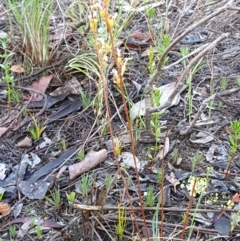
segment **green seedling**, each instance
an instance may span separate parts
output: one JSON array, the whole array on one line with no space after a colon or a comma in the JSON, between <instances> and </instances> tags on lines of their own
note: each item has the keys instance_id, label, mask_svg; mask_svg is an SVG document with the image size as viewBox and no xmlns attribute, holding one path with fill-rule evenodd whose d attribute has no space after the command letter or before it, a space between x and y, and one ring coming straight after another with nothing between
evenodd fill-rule
<instances>
[{"instance_id":1,"label":"green seedling","mask_svg":"<svg viewBox=\"0 0 240 241\"><path fill-rule=\"evenodd\" d=\"M75 198L75 192L72 192L69 194L66 193L66 194L68 201L69 205L73 205Z\"/></svg>"},{"instance_id":2,"label":"green seedling","mask_svg":"<svg viewBox=\"0 0 240 241\"><path fill-rule=\"evenodd\" d=\"M231 122L230 126L232 131L233 132L229 134L229 142L230 146L228 162L229 162L227 169L225 170L226 174L225 174L226 176L228 172L236 154L238 149L240 148L239 139L240 141L240 121L236 121L238 120Z\"/></svg>"},{"instance_id":3,"label":"green seedling","mask_svg":"<svg viewBox=\"0 0 240 241\"><path fill-rule=\"evenodd\" d=\"M95 81L95 77L93 76L98 76L100 79L100 67L98 63L97 62L97 58L96 54L92 53L86 53L77 56L69 61L66 67L66 71L75 71L72 73L81 73L85 75L90 79L94 81Z\"/></svg>"},{"instance_id":4,"label":"green seedling","mask_svg":"<svg viewBox=\"0 0 240 241\"><path fill-rule=\"evenodd\" d=\"M221 91L223 91L227 89L228 82L226 78L221 78L220 81L220 85Z\"/></svg>"},{"instance_id":5,"label":"green seedling","mask_svg":"<svg viewBox=\"0 0 240 241\"><path fill-rule=\"evenodd\" d=\"M35 227L35 219L33 218L32 220L31 218L30 225L32 228Z\"/></svg>"},{"instance_id":6,"label":"green seedling","mask_svg":"<svg viewBox=\"0 0 240 241\"><path fill-rule=\"evenodd\" d=\"M126 174L127 172L128 174L129 167L125 162L122 167L122 168Z\"/></svg>"},{"instance_id":7,"label":"green seedling","mask_svg":"<svg viewBox=\"0 0 240 241\"><path fill-rule=\"evenodd\" d=\"M120 204L118 204L118 222L116 227L116 231L118 236L118 240L121 241L123 237L123 235L126 225L126 216L124 207L120 207Z\"/></svg>"},{"instance_id":8,"label":"green seedling","mask_svg":"<svg viewBox=\"0 0 240 241\"><path fill-rule=\"evenodd\" d=\"M155 203L154 190L153 186L149 186L147 189L147 192L145 194L145 206L153 207Z\"/></svg>"},{"instance_id":9,"label":"green seedling","mask_svg":"<svg viewBox=\"0 0 240 241\"><path fill-rule=\"evenodd\" d=\"M236 225L237 225L239 221L238 222L240 215L240 210L237 211L237 212L233 217L231 224L231 229L230 229L232 233L234 229Z\"/></svg>"},{"instance_id":10,"label":"green seedling","mask_svg":"<svg viewBox=\"0 0 240 241\"><path fill-rule=\"evenodd\" d=\"M240 86L240 77L237 77L236 79L236 83L238 86L239 88Z\"/></svg>"},{"instance_id":11,"label":"green seedling","mask_svg":"<svg viewBox=\"0 0 240 241\"><path fill-rule=\"evenodd\" d=\"M160 114L161 113L157 112L151 115L151 125L153 132L155 136L155 141L156 139L154 150L154 154L152 158L154 160L157 153L159 149L158 141L161 133L161 130L159 122ZM160 102L161 96L162 94L158 88L153 88L153 90L151 92L151 104L154 106L160 106Z\"/></svg>"},{"instance_id":12,"label":"green seedling","mask_svg":"<svg viewBox=\"0 0 240 241\"><path fill-rule=\"evenodd\" d=\"M157 182L159 185L162 181L162 169L161 168L157 170Z\"/></svg>"},{"instance_id":13,"label":"green seedling","mask_svg":"<svg viewBox=\"0 0 240 241\"><path fill-rule=\"evenodd\" d=\"M155 61L154 52L154 50L151 44L148 50L148 58L149 60L148 65L148 69L151 76L154 72L156 68Z\"/></svg>"},{"instance_id":14,"label":"green seedling","mask_svg":"<svg viewBox=\"0 0 240 241\"><path fill-rule=\"evenodd\" d=\"M84 109L88 107L89 105L90 107L91 101L89 94L87 92L81 91L80 93L80 97L82 104L84 108Z\"/></svg>"},{"instance_id":15,"label":"green seedling","mask_svg":"<svg viewBox=\"0 0 240 241\"><path fill-rule=\"evenodd\" d=\"M42 238L42 230L40 226L41 225L37 225L35 229L36 231L37 238L40 239Z\"/></svg>"},{"instance_id":16,"label":"green seedling","mask_svg":"<svg viewBox=\"0 0 240 241\"><path fill-rule=\"evenodd\" d=\"M148 19L152 19L156 16L155 9L153 7L149 6L146 10L146 15Z\"/></svg>"},{"instance_id":17,"label":"green seedling","mask_svg":"<svg viewBox=\"0 0 240 241\"><path fill-rule=\"evenodd\" d=\"M171 42L171 38L170 35L166 34L164 35L162 36L164 37L159 37L157 40L157 44L158 54L159 56L163 56L162 55L168 47L169 46ZM164 60L163 65L163 67L167 64L168 60L168 58L167 56Z\"/></svg>"},{"instance_id":18,"label":"green seedling","mask_svg":"<svg viewBox=\"0 0 240 241\"><path fill-rule=\"evenodd\" d=\"M179 154L179 153L177 148L174 148L172 158L174 163L177 163L178 158Z\"/></svg>"},{"instance_id":19,"label":"green seedling","mask_svg":"<svg viewBox=\"0 0 240 241\"><path fill-rule=\"evenodd\" d=\"M201 63L203 59L204 58L200 59L198 63L192 68L187 76L186 81L187 86L188 84L188 92L187 96L188 102L188 108L189 122L191 121L192 109L193 109L192 96L192 80L195 74L202 68ZM189 48L185 46L183 47L181 47L180 50L181 55L183 58L187 56L189 53ZM185 69L188 66L186 65L190 62L186 59L185 58L182 62Z\"/></svg>"},{"instance_id":20,"label":"green seedling","mask_svg":"<svg viewBox=\"0 0 240 241\"><path fill-rule=\"evenodd\" d=\"M15 89L15 85L13 73L12 75L10 68L10 59L13 55L13 53L9 52L7 48L7 44L8 42L6 38L0 38L1 44L2 50L3 48L4 53L0 55L0 58L2 58L3 62L4 63L0 64L0 67L3 71L3 76L1 81L0 79L0 82L4 82L6 84L7 90L7 97L8 103L19 103L20 101L18 90Z\"/></svg>"},{"instance_id":21,"label":"green seedling","mask_svg":"<svg viewBox=\"0 0 240 241\"><path fill-rule=\"evenodd\" d=\"M203 158L202 153L198 152L200 151L198 149L194 156L191 160L191 170L194 171L196 166L199 161Z\"/></svg>"},{"instance_id":22,"label":"green seedling","mask_svg":"<svg viewBox=\"0 0 240 241\"><path fill-rule=\"evenodd\" d=\"M62 150L66 151L67 150L67 146L66 141L64 138L62 141L61 139L61 144Z\"/></svg>"},{"instance_id":23,"label":"green seedling","mask_svg":"<svg viewBox=\"0 0 240 241\"><path fill-rule=\"evenodd\" d=\"M16 229L15 225L10 225L9 228L9 235L11 240L13 240L16 236Z\"/></svg>"},{"instance_id":24,"label":"green seedling","mask_svg":"<svg viewBox=\"0 0 240 241\"><path fill-rule=\"evenodd\" d=\"M1 188L0 199L0 201L2 201L5 191L5 189L3 188Z\"/></svg>"},{"instance_id":25,"label":"green seedling","mask_svg":"<svg viewBox=\"0 0 240 241\"><path fill-rule=\"evenodd\" d=\"M186 57L189 53L189 48L186 46L182 46L184 47L180 47L180 52L182 57ZM186 68L188 62L186 58L182 61L184 68Z\"/></svg>"},{"instance_id":26,"label":"green seedling","mask_svg":"<svg viewBox=\"0 0 240 241\"><path fill-rule=\"evenodd\" d=\"M218 105L218 108L222 108L223 104L221 101L220 101Z\"/></svg>"},{"instance_id":27,"label":"green seedling","mask_svg":"<svg viewBox=\"0 0 240 241\"><path fill-rule=\"evenodd\" d=\"M87 198L85 197L87 197L91 187L92 183L90 176L88 174L84 174L81 178L79 185L80 185L80 190L83 195L83 197Z\"/></svg>"},{"instance_id":28,"label":"green seedling","mask_svg":"<svg viewBox=\"0 0 240 241\"><path fill-rule=\"evenodd\" d=\"M49 192L51 193L50 196L51 197L45 197L48 202L52 205L55 206L56 209L59 209L61 205L61 201L60 192L61 191L57 190L53 192Z\"/></svg>"},{"instance_id":29,"label":"green seedling","mask_svg":"<svg viewBox=\"0 0 240 241\"><path fill-rule=\"evenodd\" d=\"M185 223L187 219L187 214L185 213L183 213L182 216L183 223Z\"/></svg>"},{"instance_id":30,"label":"green seedling","mask_svg":"<svg viewBox=\"0 0 240 241\"><path fill-rule=\"evenodd\" d=\"M240 121L236 121L238 120L231 122L230 126L232 130L233 133L231 133L229 134L230 150L230 156L234 156L236 154L237 150L240 146L238 143L240 139Z\"/></svg>"},{"instance_id":31,"label":"green seedling","mask_svg":"<svg viewBox=\"0 0 240 241\"><path fill-rule=\"evenodd\" d=\"M106 176L105 181L105 185L107 189L109 189L111 185L112 181L112 180L111 176L107 175L109 176Z\"/></svg>"},{"instance_id":32,"label":"green seedling","mask_svg":"<svg viewBox=\"0 0 240 241\"><path fill-rule=\"evenodd\" d=\"M32 116L34 127L34 128L29 131L31 136L34 139L32 140L36 140L40 139L41 136L45 128L45 127L40 125L37 119L33 116Z\"/></svg>"},{"instance_id":33,"label":"green seedling","mask_svg":"<svg viewBox=\"0 0 240 241\"><path fill-rule=\"evenodd\" d=\"M120 139L118 138L114 138L114 147L116 155L119 156L121 154L122 148L122 144Z\"/></svg>"},{"instance_id":34,"label":"green seedling","mask_svg":"<svg viewBox=\"0 0 240 241\"><path fill-rule=\"evenodd\" d=\"M79 152L77 153L77 157L79 161L82 161L85 157L84 149L83 149L79 150Z\"/></svg>"},{"instance_id":35,"label":"green seedling","mask_svg":"<svg viewBox=\"0 0 240 241\"><path fill-rule=\"evenodd\" d=\"M22 41L24 52L24 57L30 60L33 65L38 66L44 67L54 55L55 48L52 48L51 54L49 51L50 21L52 15L53 5L54 0L23 0L17 1L7 0L7 6L12 13L13 13L15 24L22 37Z\"/></svg>"},{"instance_id":36,"label":"green seedling","mask_svg":"<svg viewBox=\"0 0 240 241\"><path fill-rule=\"evenodd\" d=\"M132 184L132 179L129 177L127 177L126 181L126 185L129 186Z\"/></svg>"}]
</instances>

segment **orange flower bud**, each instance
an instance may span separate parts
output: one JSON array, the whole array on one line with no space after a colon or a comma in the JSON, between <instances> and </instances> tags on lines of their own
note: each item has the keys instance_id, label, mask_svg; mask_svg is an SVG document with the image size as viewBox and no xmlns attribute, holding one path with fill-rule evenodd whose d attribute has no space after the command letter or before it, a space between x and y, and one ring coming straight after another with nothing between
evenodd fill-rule
<instances>
[{"instance_id":1,"label":"orange flower bud","mask_svg":"<svg viewBox=\"0 0 240 241\"><path fill-rule=\"evenodd\" d=\"M96 18L92 18L90 21L90 29L94 32L96 32L98 21L98 19Z\"/></svg>"},{"instance_id":2,"label":"orange flower bud","mask_svg":"<svg viewBox=\"0 0 240 241\"><path fill-rule=\"evenodd\" d=\"M110 16L107 20L107 23L110 29L112 29L114 25L114 19L111 17Z\"/></svg>"},{"instance_id":3,"label":"orange flower bud","mask_svg":"<svg viewBox=\"0 0 240 241\"><path fill-rule=\"evenodd\" d=\"M101 10L99 13L101 18L104 19L106 15L104 10Z\"/></svg>"}]
</instances>

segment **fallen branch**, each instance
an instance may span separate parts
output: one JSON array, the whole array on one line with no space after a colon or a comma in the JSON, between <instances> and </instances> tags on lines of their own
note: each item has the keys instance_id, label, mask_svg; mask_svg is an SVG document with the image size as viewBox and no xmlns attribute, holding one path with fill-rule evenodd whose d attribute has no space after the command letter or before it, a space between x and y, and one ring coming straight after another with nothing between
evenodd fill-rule
<instances>
[{"instance_id":1,"label":"fallen branch","mask_svg":"<svg viewBox=\"0 0 240 241\"><path fill-rule=\"evenodd\" d=\"M232 9L232 5L234 1L235 0L230 0L223 6L217 9L217 10L195 23L190 26L171 43L164 52L159 60L157 64L157 69L153 75L147 80L145 90L145 104L146 108L145 123L145 131L147 136L154 137L154 136L151 129L151 114L155 112L159 111L159 108L151 108L150 94L153 87L153 85L156 80L158 76L160 76L163 70L164 61L167 56L174 46L178 44L184 37L195 29L199 26L211 19L230 8L231 7ZM181 76L182 79L188 73L189 69L188 66ZM176 89L169 99L169 100L173 98L178 92L178 88L176 86ZM211 49L211 47L205 49L203 56L207 51ZM226 35L221 35L222 39L226 38L229 35L225 36ZM180 85L182 84L179 80L178 83ZM191 62L190 61L189 66L191 66ZM165 109L167 105L167 102L165 107L164 105ZM220 37L218 39L213 42L217 41Z\"/></svg>"},{"instance_id":2,"label":"fallen branch","mask_svg":"<svg viewBox=\"0 0 240 241\"><path fill-rule=\"evenodd\" d=\"M82 173L87 171L91 169L95 166L96 166L102 162L107 158L107 151L108 150L104 149L97 152L93 151L90 151L86 156L83 161L80 162L72 165L67 168L69 168L69 172L70 180L72 180L74 179Z\"/></svg>"}]
</instances>

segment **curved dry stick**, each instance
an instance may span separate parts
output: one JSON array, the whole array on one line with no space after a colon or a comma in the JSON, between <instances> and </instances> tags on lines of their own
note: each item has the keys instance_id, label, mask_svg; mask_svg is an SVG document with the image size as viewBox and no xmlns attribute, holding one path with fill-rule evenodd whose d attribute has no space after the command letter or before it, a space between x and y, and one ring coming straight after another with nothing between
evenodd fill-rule
<instances>
[{"instance_id":1,"label":"curved dry stick","mask_svg":"<svg viewBox=\"0 0 240 241\"><path fill-rule=\"evenodd\" d=\"M164 109L169 107L171 105L172 101L180 90L181 90L184 84L184 79L185 81L186 76L192 68L208 51L212 49L220 42L224 39L228 37L229 34L227 33L221 35L206 48L195 57L191 60L179 78L174 90L170 96L169 95L168 101L165 102L165 104L158 107L148 109L149 114L150 113L159 112Z\"/></svg>"},{"instance_id":2,"label":"curved dry stick","mask_svg":"<svg viewBox=\"0 0 240 241\"><path fill-rule=\"evenodd\" d=\"M146 108L145 121L145 132L147 136L152 137L154 138L154 134L152 133L151 124L150 125L151 119L151 113L158 111L159 108L151 108L150 99L150 93L152 89L154 83L157 78L161 73L163 69L163 64L165 59L168 54L176 44L178 44L181 39L182 39L196 28L202 24L213 18L228 9L232 8L232 3L233 5L234 0L230 0L222 7L218 9L204 18L188 27L188 28L173 41L164 52L157 64L157 69L155 72L147 81L145 89L145 104ZM177 92L174 91L171 96L175 96ZM168 98L171 99L173 98Z\"/></svg>"},{"instance_id":3,"label":"curved dry stick","mask_svg":"<svg viewBox=\"0 0 240 241\"><path fill-rule=\"evenodd\" d=\"M145 95L150 94L151 90L152 90L152 86L157 77L157 76L161 74L164 61L169 52L171 51L174 46L180 42L185 36L191 32L200 25L204 23L209 20L218 15L224 11L228 9L230 9L230 7L234 1L235 0L230 0L229 2L222 7L218 9L204 18L188 27L188 28L173 41L164 52L157 64L157 69L155 73L149 78L146 84L145 91Z\"/></svg>"}]
</instances>

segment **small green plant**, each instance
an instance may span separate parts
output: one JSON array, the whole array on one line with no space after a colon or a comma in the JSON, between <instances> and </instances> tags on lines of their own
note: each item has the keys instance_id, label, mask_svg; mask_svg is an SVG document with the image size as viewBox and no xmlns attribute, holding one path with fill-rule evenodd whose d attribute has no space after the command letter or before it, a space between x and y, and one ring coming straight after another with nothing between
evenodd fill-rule
<instances>
[{"instance_id":1,"label":"small green plant","mask_svg":"<svg viewBox=\"0 0 240 241\"><path fill-rule=\"evenodd\" d=\"M184 47L180 47L180 52L182 57L186 57L189 53L189 48L186 46L182 46ZM182 61L184 68L186 68L188 62L186 58Z\"/></svg>"},{"instance_id":2,"label":"small green plant","mask_svg":"<svg viewBox=\"0 0 240 241\"><path fill-rule=\"evenodd\" d=\"M236 83L240 88L240 77L237 77L236 79Z\"/></svg>"},{"instance_id":3,"label":"small green plant","mask_svg":"<svg viewBox=\"0 0 240 241\"><path fill-rule=\"evenodd\" d=\"M238 223L239 218L240 214L240 210L238 210L238 211L233 217L231 224L231 231L232 233L235 227Z\"/></svg>"},{"instance_id":4,"label":"small green plant","mask_svg":"<svg viewBox=\"0 0 240 241\"><path fill-rule=\"evenodd\" d=\"M157 170L157 182L159 185L162 181L162 169L161 168Z\"/></svg>"},{"instance_id":5,"label":"small green plant","mask_svg":"<svg viewBox=\"0 0 240 241\"><path fill-rule=\"evenodd\" d=\"M127 172L128 174L129 166L126 164L128 163L124 163L122 167L122 168L126 174Z\"/></svg>"},{"instance_id":6,"label":"small green plant","mask_svg":"<svg viewBox=\"0 0 240 241\"><path fill-rule=\"evenodd\" d=\"M10 225L9 228L9 235L11 240L13 240L16 236L16 229L15 225Z\"/></svg>"},{"instance_id":7,"label":"small green plant","mask_svg":"<svg viewBox=\"0 0 240 241\"><path fill-rule=\"evenodd\" d=\"M153 207L155 203L154 190L153 186L149 186L147 189L147 192L145 194L145 206Z\"/></svg>"},{"instance_id":8,"label":"small green plant","mask_svg":"<svg viewBox=\"0 0 240 241\"><path fill-rule=\"evenodd\" d=\"M204 157L202 155L199 151L198 149L194 156L191 160L191 170L194 171L197 163Z\"/></svg>"},{"instance_id":9,"label":"small green plant","mask_svg":"<svg viewBox=\"0 0 240 241\"><path fill-rule=\"evenodd\" d=\"M105 185L107 189L109 189L111 185L112 181L112 180L111 176L107 175L109 176L106 176L105 181Z\"/></svg>"},{"instance_id":10,"label":"small green plant","mask_svg":"<svg viewBox=\"0 0 240 241\"><path fill-rule=\"evenodd\" d=\"M148 68L150 75L153 74L156 68L155 62L154 51L152 46L150 46L148 50L148 57L149 61L148 64Z\"/></svg>"},{"instance_id":11,"label":"small green plant","mask_svg":"<svg viewBox=\"0 0 240 241\"><path fill-rule=\"evenodd\" d=\"M80 185L80 190L84 197L87 197L91 187L92 183L90 176L88 174L84 174L81 178L79 185Z\"/></svg>"},{"instance_id":12,"label":"small green plant","mask_svg":"<svg viewBox=\"0 0 240 241\"><path fill-rule=\"evenodd\" d=\"M89 106L90 106L91 102L89 94L87 92L81 91L80 93L80 97L83 107L86 108Z\"/></svg>"},{"instance_id":13,"label":"small green plant","mask_svg":"<svg viewBox=\"0 0 240 241\"><path fill-rule=\"evenodd\" d=\"M116 155L119 156L121 154L122 148L122 143L120 139L118 138L114 138L114 147Z\"/></svg>"},{"instance_id":14,"label":"small green plant","mask_svg":"<svg viewBox=\"0 0 240 241\"><path fill-rule=\"evenodd\" d=\"M46 65L53 55L55 48L51 48L53 49L51 53L49 53L49 47L50 25L50 19L52 14L53 6L53 0L23 0L17 1L7 0L7 4L8 8L12 11L15 20L17 24L16 25L18 29L22 36L22 42L24 51L24 55L28 59L36 66L40 66L42 67Z\"/></svg>"},{"instance_id":15,"label":"small green plant","mask_svg":"<svg viewBox=\"0 0 240 241\"><path fill-rule=\"evenodd\" d=\"M100 79L100 67L97 62L97 58L96 54L92 53L86 53L77 56L69 61L66 67L67 72L71 72L72 74L72 71L77 73L81 73L85 75L90 79L94 81L95 81L94 75L99 77Z\"/></svg>"},{"instance_id":16,"label":"small green plant","mask_svg":"<svg viewBox=\"0 0 240 241\"><path fill-rule=\"evenodd\" d=\"M218 108L222 108L223 107L223 103L220 101L218 105Z\"/></svg>"},{"instance_id":17,"label":"small green plant","mask_svg":"<svg viewBox=\"0 0 240 241\"><path fill-rule=\"evenodd\" d=\"M157 43L158 55L161 56L170 44L171 43L171 39L170 35L166 34L163 34L165 35L161 35L157 40ZM168 61L168 57L167 56L164 60L163 66L165 66L166 65Z\"/></svg>"},{"instance_id":18,"label":"small green plant","mask_svg":"<svg viewBox=\"0 0 240 241\"><path fill-rule=\"evenodd\" d=\"M66 141L67 140L63 139L62 138L61 143L62 150L66 151L67 147Z\"/></svg>"},{"instance_id":19,"label":"small green plant","mask_svg":"<svg viewBox=\"0 0 240 241\"><path fill-rule=\"evenodd\" d=\"M146 15L148 19L152 19L156 16L155 9L153 7L149 6L146 11Z\"/></svg>"},{"instance_id":20,"label":"small green plant","mask_svg":"<svg viewBox=\"0 0 240 241\"><path fill-rule=\"evenodd\" d=\"M10 68L10 58L12 57L13 53L9 52L7 48L7 44L8 42L6 38L0 38L1 44L2 50L3 48L4 53L0 55L0 58L2 58L3 62L4 63L0 64L0 67L3 71L3 76L1 81L0 79L0 82L4 82L6 84L7 90L7 95L8 103L19 103L20 101L18 90L15 89L15 85L13 73L12 75Z\"/></svg>"},{"instance_id":21,"label":"small green plant","mask_svg":"<svg viewBox=\"0 0 240 241\"><path fill-rule=\"evenodd\" d=\"M75 198L75 192L72 192L69 194L66 193L67 199L68 199L68 203L71 205L73 205Z\"/></svg>"},{"instance_id":22,"label":"small green plant","mask_svg":"<svg viewBox=\"0 0 240 241\"><path fill-rule=\"evenodd\" d=\"M127 177L126 181L126 185L129 186L132 184L132 180L131 177Z\"/></svg>"},{"instance_id":23,"label":"small green plant","mask_svg":"<svg viewBox=\"0 0 240 241\"><path fill-rule=\"evenodd\" d=\"M188 102L188 108L189 122L191 121L192 109L193 109L192 98L192 80L195 74L202 68L201 63L203 59L200 59L198 63L192 68L187 76L186 81L187 86L188 84L188 92L187 96ZM189 48L185 46L180 48L180 52L182 57L186 57L189 53ZM184 68L186 68L188 63L188 60L186 59L184 59L182 63L183 63Z\"/></svg>"},{"instance_id":24,"label":"small green plant","mask_svg":"<svg viewBox=\"0 0 240 241\"><path fill-rule=\"evenodd\" d=\"M231 122L230 126L232 130L233 133L231 133L229 134L230 150L230 156L234 156L236 154L237 150L240 146L238 143L238 142L240 139L240 121L236 121L238 120Z\"/></svg>"},{"instance_id":25,"label":"small green plant","mask_svg":"<svg viewBox=\"0 0 240 241\"><path fill-rule=\"evenodd\" d=\"M159 151L160 147L158 143L161 132L160 124L159 121L160 117L160 113L158 112L151 114L151 125L153 132L155 136L155 145L153 148L154 154L152 155L151 156L152 161L154 162L158 151ZM153 89L151 92L151 104L154 106L160 106L160 102L161 96L162 94L158 88L153 88Z\"/></svg>"},{"instance_id":26,"label":"small green plant","mask_svg":"<svg viewBox=\"0 0 240 241\"><path fill-rule=\"evenodd\" d=\"M1 188L0 197L0 201L2 201L5 191L5 189L3 188Z\"/></svg>"},{"instance_id":27,"label":"small green plant","mask_svg":"<svg viewBox=\"0 0 240 241\"><path fill-rule=\"evenodd\" d=\"M78 154L77 152L77 157L79 161L81 161L85 158L85 154L84 149L80 149L82 150L79 150Z\"/></svg>"},{"instance_id":28,"label":"small green plant","mask_svg":"<svg viewBox=\"0 0 240 241\"><path fill-rule=\"evenodd\" d=\"M35 229L36 231L37 238L40 239L42 238L42 230L40 225L37 225Z\"/></svg>"},{"instance_id":29,"label":"small green plant","mask_svg":"<svg viewBox=\"0 0 240 241\"><path fill-rule=\"evenodd\" d=\"M226 78L221 78L220 81L220 85L221 91L223 91L227 89L228 82Z\"/></svg>"},{"instance_id":30,"label":"small green plant","mask_svg":"<svg viewBox=\"0 0 240 241\"><path fill-rule=\"evenodd\" d=\"M56 209L59 209L61 205L61 199L60 192L61 191L57 190L53 192L49 192L51 193L50 196L51 197L45 197L48 202L52 205L55 206Z\"/></svg>"},{"instance_id":31,"label":"small green plant","mask_svg":"<svg viewBox=\"0 0 240 241\"><path fill-rule=\"evenodd\" d=\"M35 219L33 217L30 222L30 224L31 228L35 227Z\"/></svg>"},{"instance_id":32,"label":"small green plant","mask_svg":"<svg viewBox=\"0 0 240 241\"><path fill-rule=\"evenodd\" d=\"M229 142L230 146L228 162L229 162L227 169L225 171L227 176L227 174L233 161L237 151L240 147L239 141L240 139L240 121L236 121L238 120L231 122L230 126L232 131L232 133L229 133Z\"/></svg>"},{"instance_id":33,"label":"small green plant","mask_svg":"<svg viewBox=\"0 0 240 241\"><path fill-rule=\"evenodd\" d=\"M45 128L45 127L40 125L37 119L33 116L32 116L34 128L29 131L31 136L34 139L32 140L36 140L40 139L41 136Z\"/></svg>"},{"instance_id":34,"label":"small green plant","mask_svg":"<svg viewBox=\"0 0 240 241\"><path fill-rule=\"evenodd\" d=\"M187 214L185 213L183 213L182 216L183 223L185 223L187 219Z\"/></svg>"},{"instance_id":35,"label":"small green plant","mask_svg":"<svg viewBox=\"0 0 240 241\"><path fill-rule=\"evenodd\" d=\"M116 227L116 231L118 236L118 240L121 241L123 237L124 229L125 231L126 221L126 216L124 207L120 207L120 204L118 204L118 222Z\"/></svg>"},{"instance_id":36,"label":"small green plant","mask_svg":"<svg viewBox=\"0 0 240 241\"><path fill-rule=\"evenodd\" d=\"M177 158L178 160L179 153L177 148L174 148L172 158L174 163L177 163Z\"/></svg>"}]
</instances>

